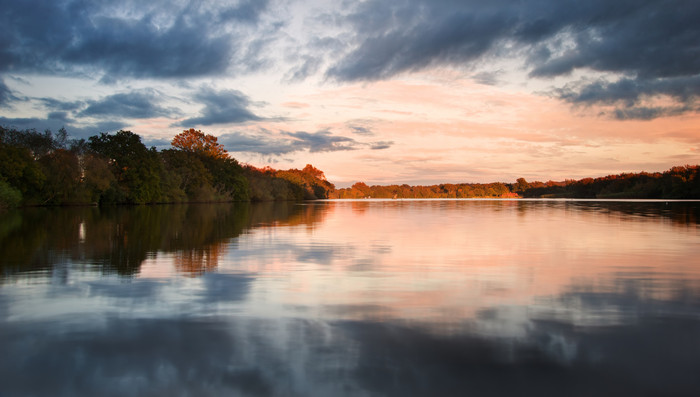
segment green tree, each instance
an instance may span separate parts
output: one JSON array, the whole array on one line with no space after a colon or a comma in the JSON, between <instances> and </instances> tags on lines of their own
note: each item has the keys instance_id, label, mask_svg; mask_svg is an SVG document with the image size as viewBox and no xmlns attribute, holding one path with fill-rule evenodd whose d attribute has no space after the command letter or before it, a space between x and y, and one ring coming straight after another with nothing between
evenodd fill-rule
<instances>
[{"instance_id":1,"label":"green tree","mask_svg":"<svg viewBox=\"0 0 700 397\"><path fill-rule=\"evenodd\" d=\"M20 191L14 188L4 181L0 180L0 212L1 212L10 208L13 208L19 205L22 199L22 196Z\"/></svg>"},{"instance_id":2,"label":"green tree","mask_svg":"<svg viewBox=\"0 0 700 397\"><path fill-rule=\"evenodd\" d=\"M147 149L138 135L131 132L122 130L113 135L102 133L98 136L91 136L88 141L88 148L106 159L116 180L116 184L112 184L111 188L103 195L101 201L108 202L143 203L160 201L161 196L161 186L160 182L161 166L158 153L155 148Z\"/></svg>"},{"instance_id":3,"label":"green tree","mask_svg":"<svg viewBox=\"0 0 700 397\"><path fill-rule=\"evenodd\" d=\"M44 171L46 178L41 190L41 194L42 204L58 204L67 203L73 201L80 201L76 194L79 190L79 186L81 181L81 169L78 157L75 153L64 149L57 149L37 160Z\"/></svg>"},{"instance_id":4,"label":"green tree","mask_svg":"<svg viewBox=\"0 0 700 397\"><path fill-rule=\"evenodd\" d=\"M161 154L166 170L178 177L178 187L186 196L189 201L214 201L214 189L212 185L212 176L199 157L193 153L173 149L161 151Z\"/></svg>"},{"instance_id":5,"label":"green tree","mask_svg":"<svg viewBox=\"0 0 700 397\"><path fill-rule=\"evenodd\" d=\"M25 148L2 143L0 141L0 180L4 181L12 187L20 191L26 201L32 201L32 197L37 197L46 178L43 172L37 163L33 158L30 151Z\"/></svg>"}]
</instances>

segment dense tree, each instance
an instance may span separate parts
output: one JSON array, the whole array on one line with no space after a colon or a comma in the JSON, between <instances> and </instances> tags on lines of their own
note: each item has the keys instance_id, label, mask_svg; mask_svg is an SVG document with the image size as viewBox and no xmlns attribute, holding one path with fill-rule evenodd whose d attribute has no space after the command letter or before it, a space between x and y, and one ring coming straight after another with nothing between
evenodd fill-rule
<instances>
[{"instance_id":1,"label":"dense tree","mask_svg":"<svg viewBox=\"0 0 700 397\"><path fill-rule=\"evenodd\" d=\"M243 170L239 163L234 159L227 157L218 157L203 155L201 159L205 167L211 176L212 184L216 194L217 201L245 201L249 200L249 183L243 174Z\"/></svg>"},{"instance_id":2,"label":"dense tree","mask_svg":"<svg viewBox=\"0 0 700 397\"><path fill-rule=\"evenodd\" d=\"M27 199L38 196L46 177L39 165L34 159L29 149L7 144L0 142L0 179L19 191Z\"/></svg>"},{"instance_id":3,"label":"dense tree","mask_svg":"<svg viewBox=\"0 0 700 397\"><path fill-rule=\"evenodd\" d=\"M203 163L200 158L193 153L177 150L165 150L160 152L166 168L178 177L179 182L178 186L191 201L213 201L213 196L212 177Z\"/></svg>"},{"instance_id":4,"label":"dense tree","mask_svg":"<svg viewBox=\"0 0 700 397\"><path fill-rule=\"evenodd\" d=\"M596 178L586 178L579 180L567 180L563 182L548 182L544 184L540 182L533 182L530 188L520 194L526 197L579 198L638 198L642 199L677 198L700 198L700 167L696 165L674 167L664 173L627 173Z\"/></svg>"},{"instance_id":5,"label":"dense tree","mask_svg":"<svg viewBox=\"0 0 700 397\"><path fill-rule=\"evenodd\" d=\"M311 200L316 199L324 199L329 198L331 192L335 189L334 185L327 181L323 172L309 164L307 164L303 170L293 169L276 172L276 176L288 181L301 189L303 195L303 199Z\"/></svg>"},{"instance_id":6,"label":"dense tree","mask_svg":"<svg viewBox=\"0 0 700 397\"><path fill-rule=\"evenodd\" d=\"M0 212L4 211L8 209L13 208L19 205L22 200L22 196L21 192L4 181L0 180Z\"/></svg>"},{"instance_id":7,"label":"dense tree","mask_svg":"<svg viewBox=\"0 0 700 397\"><path fill-rule=\"evenodd\" d=\"M102 133L98 136L90 136L88 147L95 153L106 159L116 180L111 187L102 197L102 202L115 202L138 203L158 202L161 198L160 171L161 164L155 148L148 149L141 141L139 136L129 131L121 130L114 134Z\"/></svg>"},{"instance_id":8,"label":"dense tree","mask_svg":"<svg viewBox=\"0 0 700 397\"><path fill-rule=\"evenodd\" d=\"M68 203L76 201L81 201L82 197L77 196L81 180L82 171L78 157L75 153L64 149L57 149L39 159L38 161L46 178L41 190L41 195L43 200L42 204L53 204Z\"/></svg>"},{"instance_id":9,"label":"dense tree","mask_svg":"<svg viewBox=\"0 0 700 397\"><path fill-rule=\"evenodd\" d=\"M116 179L110 168L108 162L102 157L93 153L88 153L82 156L81 167L83 171L83 176L82 180L89 202L99 202L102 195L110 189L116 183Z\"/></svg>"},{"instance_id":10,"label":"dense tree","mask_svg":"<svg viewBox=\"0 0 700 397\"><path fill-rule=\"evenodd\" d=\"M245 167L246 176L250 183L250 199L254 201L287 200L295 200L329 198L334 189L334 185L327 181L323 172L311 165L307 165L304 169L276 170L269 167L261 168L256 168L249 165Z\"/></svg>"},{"instance_id":11,"label":"dense tree","mask_svg":"<svg viewBox=\"0 0 700 397\"><path fill-rule=\"evenodd\" d=\"M211 135L206 135L199 130L189 129L177 135L171 142L173 148L162 152L165 165L167 169L174 171L180 176L180 187L191 201L247 201L249 197L249 184L244 175L243 169L235 159L230 158L222 145L217 143L217 138Z\"/></svg>"}]
</instances>

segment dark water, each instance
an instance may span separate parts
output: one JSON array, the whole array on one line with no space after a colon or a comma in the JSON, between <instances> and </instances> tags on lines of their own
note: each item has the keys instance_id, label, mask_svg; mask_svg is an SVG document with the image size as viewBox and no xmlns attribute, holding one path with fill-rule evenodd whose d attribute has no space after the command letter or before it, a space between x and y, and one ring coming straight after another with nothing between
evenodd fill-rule
<instances>
[{"instance_id":1,"label":"dark water","mask_svg":"<svg viewBox=\"0 0 700 397\"><path fill-rule=\"evenodd\" d=\"M0 215L0 396L409 396L413 395L526 396L699 396L700 384L700 202L491 201L368 201L300 204L210 205L103 208L33 209Z\"/></svg>"}]
</instances>

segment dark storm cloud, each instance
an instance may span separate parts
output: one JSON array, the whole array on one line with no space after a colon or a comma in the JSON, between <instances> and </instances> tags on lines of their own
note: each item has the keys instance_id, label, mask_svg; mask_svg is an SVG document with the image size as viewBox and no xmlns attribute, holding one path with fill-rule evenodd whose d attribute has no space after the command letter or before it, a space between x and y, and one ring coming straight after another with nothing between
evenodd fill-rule
<instances>
[{"instance_id":1,"label":"dark storm cloud","mask_svg":"<svg viewBox=\"0 0 700 397\"><path fill-rule=\"evenodd\" d=\"M208 125L232 123L239 123L262 120L262 118L251 112L248 108L253 105L249 98L238 90L221 90L217 91L208 87L202 89L194 95L194 99L205 106L200 115L202 116L187 119L177 124L186 127L198 125Z\"/></svg>"},{"instance_id":2,"label":"dark storm cloud","mask_svg":"<svg viewBox=\"0 0 700 397\"><path fill-rule=\"evenodd\" d=\"M617 102L624 108L636 105L640 94L651 96L670 95L679 103L692 103L700 94L700 86L696 81L700 76L700 47L696 44L700 33L700 2L689 0L658 1L654 0L594 0L583 2L572 0L539 0L451 1L406 0L389 2L370 0L359 4L344 20L353 28L353 48L326 71L327 76L342 81L375 80L438 65L474 67L495 58L526 57L525 65L533 77L553 77L567 75L576 70L591 70L623 76L619 83L605 81L598 87L582 87L561 97L566 100L591 104ZM585 98L591 88L599 88L595 97ZM637 91L629 93L627 83L632 83ZM692 83L684 86L684 80Z\"/></svg>"},{"instance_id":3,"label":"dark storm cloud","mask_svg":"<svg viewBox=\"0 0 700 397\"><path fill-rule=\"evenodd\" d=\"M141 118L164 117L171 117L179 112L177 109L169 108L165 108L158 105L162 96L158 91L150 89L137 90L127 93L122 93L110 95L99 100L92 100L87 102L87 107L78 113L78 116L116 116L122 118Z\"/></svg>"},{"instance_id":4,"label":"dark storm cloud","mask_svg":"<svg viewBox=\"0 0 700 397\"><path fill-rule=\"evenodd\" d=\"M72 0L45 1L39 0L0 0L0 52L0 71L27 72L73 75L97 73L103 74L105 80L133 77L176 78L216 75L245 64L250 57L236 57L238 53L247 51L250 33L245 22L256 23L268 2L245 1L223 8L211 1L189 1L177 3L157 1L147 3L132 1L121 2Z\"/></svg>"}]
</instances>

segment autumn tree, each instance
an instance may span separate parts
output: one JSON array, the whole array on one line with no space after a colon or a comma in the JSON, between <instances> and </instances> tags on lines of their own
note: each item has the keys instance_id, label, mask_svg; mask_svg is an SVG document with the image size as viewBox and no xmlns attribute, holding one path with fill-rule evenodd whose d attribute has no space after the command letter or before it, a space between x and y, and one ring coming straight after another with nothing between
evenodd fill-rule
<instances>
[{"instance_id":1,"label":"autumn tree","mask_svg":"<svg viewBox=\"0 0 700 397\"><path fill-rule=\"evenodd\" d=\"M230 157L222 145L218 143L215 136L205 134L199 130L189 129L175 136L171 143L173 149L163 151L162 153L166 168L175 172L181 177L179 186L191 201L249 201L249 184L243 173L243 169L237 161Z\"/></svg>"},{"instance_id":2,"label":"autumn tree","mask_svg":"<svg viewBox=\"0 0 700 397\"><path fill-rule=\"evenodd\" d=\"M175 148L183 151L203 154L209 157L220 159L228 158L228 154L223 145L217 142L217 137L208 134L204 134L202 131L191 128L175 136L171 142L171 145Z\"/></svg>"}]
</instances>

